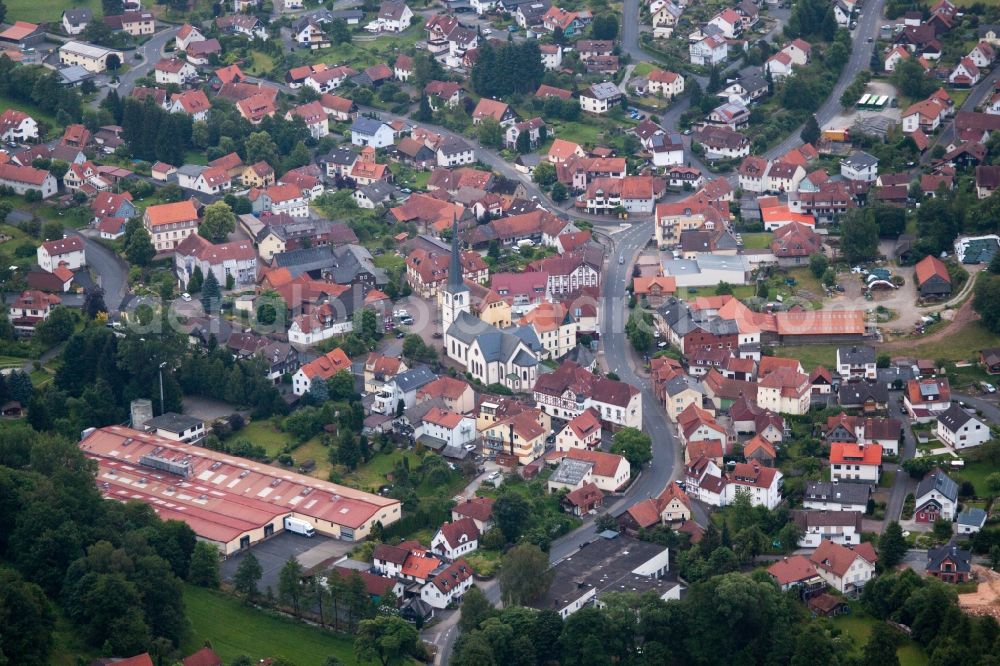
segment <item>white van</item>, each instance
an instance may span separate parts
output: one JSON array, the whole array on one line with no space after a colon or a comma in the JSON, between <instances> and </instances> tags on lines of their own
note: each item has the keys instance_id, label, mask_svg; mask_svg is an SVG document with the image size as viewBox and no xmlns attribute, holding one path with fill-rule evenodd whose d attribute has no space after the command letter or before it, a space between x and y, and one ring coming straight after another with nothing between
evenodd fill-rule
<instances>
[{"instance_id":1,"label":"white van","mask_svg":"<svg viewBox=\"0 0 1000 666\"><path fill-rule=\"evenodd\" d=\"M295 533L310 538L315 535L315 530L311 524L303 520L292 517L284 517L284 527L286 531Z\"/></svg>"}]
</instances>

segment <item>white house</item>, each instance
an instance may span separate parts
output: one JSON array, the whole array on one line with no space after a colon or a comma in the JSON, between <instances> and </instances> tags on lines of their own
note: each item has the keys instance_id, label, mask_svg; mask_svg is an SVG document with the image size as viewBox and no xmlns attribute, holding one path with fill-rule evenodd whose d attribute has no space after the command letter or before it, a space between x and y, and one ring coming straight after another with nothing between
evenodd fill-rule
<instances>
[{"instance_id":1,"label":"white house","mask_svg":"<svg viewBox=\"0 0 1000 666\"><path fill-rule=\"evenodd\" d=\"M444 609L463 595L473 585L473 575L471 566L463 560L459 559L449 565L443 570L438 573L434 574L433 578L422 587L420 597L424 602L436 609Z\"/></svg>"},{"instance_id":2,"label":"white house","mask_svg":"<svg viewBox=\"0 0 1000 666\"><path fill-rule=\"evenodd\" d=\"M371 146L375 148L387 147L394 143L395 136L391 127L382 121L360 116L351 125L351 141L353 145L362 146Z\"/></svg>"},{"instance_id":3,"label":"white house","mask_svg":"<svg viewBox=\"0 0 1000 666\"><path fill-rule=\"evenodd\" d=\"M919 484L914 494L915 499L914 518L917 523L932 523L939 518L950 521L954 520L957 512L959 485L938 468L926 474Z\"/></svg>"},{"instance_id":4,"label":"white house","mask_svg":"<svg viewBox=\"0 0 1000 666\"><path fill-rule=\"evenodd\" d=\"M466 445L474 442L476 437L476 423L474 419L445 409L434 407L426 413L414 433L414 438L419 441L423 436L444 443L445 447L460 449Z\"/></svg>"},{"instance_id":5,"label":"white house","mask_svg":"<svg viewBox=\"0 0 1000 666\"><path fill-rule=\"evenodd\" d=\"M992 436L991 428L986 423L967 411L956 403L952 403L948 409L938 414L936 432L939 439L947 445L955 449L962 449L978 446L990 440Z\"/></svg>"},{"instance_id":6,"label":"white house","mask_svg":"<svg viewBox=\"0 0 1000 666\"><path fill-rule=\"evenodd\" d=\"M213 244L197 234L191 234L176 247L174 257L175 269L180 287L185 289L196 268L200 268L202 275L207 277L208 273L212 272L219 284L225 286L231 277L235 286L254 285L257 273L257 256L253 244L248 240L241 240L218 244Z\"/></svg>"},{"instance_id":7,"label":"white house","mask_svg":"<svg viewBox=\"0 0 1000 666\"><path fill-rule=\"evenodd\" d=\"M44 242L36 250L37 261L41 269L51 273L64 264L70 270L76 270L86 265L85 249L83 240L77 236L67 236L61 239Z\"/></svg>"},{"instance_id":8,"label":"white house","mask_svg":"<svg viewBox=\"0 0 1000 666\"><path fill-rule=\"evenodd\" d=\"M593 483L604 492L617 492L627 485L631 477L630 465L623 456L597 451L572 448L564 452L557 451L547 455L546 460L551 464L558 463L558 467L548 479L548 491L553 492L562 489L575 490L589 483Z\"/></svg>"},{"instance_id":9,"label":"white house","mask_svg":"<svg viewBox=\"0 0 1000 666\"><path fill-rule=\"evenodd\" d=\"M452 167L475 163L475 152L472 146L462 139L458 137L448 137L439 144L436 153L437 161L437 165L443 167Z\"/></svg>"},{"instance_id":10,"label":"white house","mask_svg":"<svg viewBox=\"0 0 1000 666\"><path fill-rule=\"evenodd\" d=\"M979 532L985 525L987 517L986 511L980 508L972 507L958 514L955 525L956 531L959 535L971 535Z\"/></svg>"},{"instance_id":11,"label":"white house","mask_svg":"<svg viewBox=\"0 0 1000 666\"><path fill-rule=\"evenodd\" d=\"M555 445L557 451L565 452L571 449L580 449L589 450L597 448L601 442L602 432L599 413L593 408L588 408L575 417L571 419L557 435Z\"/></svg>"},{"instance_id":12,"label":"white house","mask_svg":"<svg viewBox=\"0 0 1000 666\"><path fill-rule=\"evenodd\" d=\"M404 1L383 0L377 18L364 28L370 32L401 32L408 28L414 15L412 11Z\"/></svg>"},{"instance_id":13,"label":"white house","mask_svg":"<svg viewBox=\"0 0 1000 666\"><path fill-rule=\"evenodd\" d=\"M351 362L349 358L340 348L335 348L330 352L300 367L293 376L292 381L293 393L299 396L304 395L312 389L314 383L328 380L340 371L351 372Z\"/></svg>"},{"instance_id":14,"label":"white house","mask_svg":"<svg viewBox=\"0 0 1000 666\"><path fill-rule=\"evenodd\" d=\"M190 24L184 24L177 33L175 39L175 51L186 51L189 45L195 42L206 41L206 38L200 30Z\"/></svg>"},{"instance_id":15,"label":"white house","mask_svg":"<svg viewBox=\"0 0 1000 666\"><path fill-rule=\"evenodd\" d=\"M614 83L608 82L604 82L591 85L586 91L580 93L579 101L582 110L589 113L600 114L607 113L613 107L621 102L622 94L618 87Z\"/></svg>"},{"instance_id":16,"label":"white house","mask_svg":"<svg viewBox=\"0 0 1000 666\"><path fill-rule=\"evenodd\" d=\"M850 547L823 540L809 558L821 578L840 593L855 596L874 576L877 556L871 543L865 543Z\"/></svg>"},{"instance_id":17,"label":"white house","mask_svg":"<svg viewBox=\"0 0 1000 666\"><path fill-rule=\"evenodd\" d=\"M871 488L865 484L843 483L836 483L824 481L807 481L803 494L803 505L806 509L823 510L839 512L863 512L867 510L867 505L871 492Z\"/></svg>"},{"instance_id":18,"label":"white house","mask_svg":"<svg viewBox=\"0 0 1000 666\"><path fill-rule=\"evenodd\" d=\"M873 182L877 179L878 173L878 159L871 155L862 151L856 151L841 161L841 174L845 179L857 181Z\"/></svg>"},{"instance_id":19,"label":"white house","mask_svg":"<svg viewBox=\"0 0 1000 666\"><path fill-rule=\"evenodd\" d=\"M92 13L90 8L82 8L64 9L62 16L62 26L66 34L73 36L82 34L92 19Z\"/></svg>"},{"instance_id":20,"label":"white house","mask_svg":"<svg viewBox=\"0 0 1000 666\"><path fill-rule=\"evenodd\" d=\"M73 41L68 41L58 49L60 63L67 66L78 65L92 73L103 73L107 68L109 59L114 57L120 65L124 62L124 52L117 50L93 45L88 43Z\"/></svg>"},{"instance_id":21,"label":"white house","mask_svg":"<svg viewBox=\"0 0 1000 666\"><path fill-rule=\"evenodd\" d=\"M57 193L58 183L54 175L48 171L39 169L29 166L21 166L11 163L0 164L0 185L12 188L16 194L23 195L30 191L38 191L42 198L46 199Z\"/></svg>"},{"instance_id":22,"label":"white house","mask_svg":"<svg viewBox=\"0 0 1000 666\"><path fill-rule=\"evenodd\" d=\"M155 81L159 84L175 84L181 86L185 84L190 80L197 76L197 69L191 64L178 58L165 58L156 63L154 70Z\"/></svg>"},{"instance_id":23,"label":"white house","mask_svg":"<svg viewBox=\"0 0 1000 666\"><path fill-rule=\"evenodd\" d=\"M449 560L454 560L477 549L480 532L475 522L470 518L462 518L453 522L443 523L431 541L431 550Z\"/></svg>"},{"instance_id":24,"label":"white house","mask_svg":"<svg viewBox=\"0 0 1000 666\"><path fill-rule=\"evenodd\" d=\"M692 64L707 66L711 66L724 62L728 56L728 43L721 35L711 35L689 45L689 57Z\"/></svg>"},{"instance_id":25,"label":"white house","mask_svg":"<svg viewBox=\"0 0 1000 666\"><path fill-rule=\"evenodd\" d=\"M797 510L792 512L792 519L801 533L798 544L802 548L814 548L824 541L830 541L842 545L852 545L860 543L862 528L862 513L854 511L807 511Z\"/></svg>"},{"instance_id":26,"label":"white house","mask_svg":"<svg viewBox=\"0 0 1000 666\"><path fill-rule=\"evenodd\" d=\"M850 347L839 347L836 352L837 360L837 371L843 379L854 379L861 378L867 380L877 380L876 353L873 347L862 345L857 345Z\"/></svg>"},{"instance_id":27,"label":"white house","mask_svg":"<svg viewBox=\"0 0 1000 666\"><path fill-rule=\"evenodd\" d=\"M399 405L401 401L405 409L409 409L416 404L416 396L419 389L435 380L436 376L425 366L419 366L400 373L385 382L382 388L376 395L371 410L375 412L387 415L395 414Z\"/></svg>"},{"instance_id":28,"label":"white house","mask_svg":"<svg viewBox=\"0 0 1000 666\"><path fill-rule=\"evenodd\" d=\"M647 75L647 84L646 88L649 93L660 95L668 98L672 98L683 93L685 84L685 80L683 76L677 73L661 70L657 68Z\"/></svg>"},{"instance_id":29,"label":"white house","mask_svg":"<svg viewBox=\"0 0 1000 666\"><path fill-rule=\"evenodd\" d=\"M30 140L37 140L39 136L37 122L29 115L17 109L6 109L0 116L0 140L10 143L23 143Z\"/></svg>"},{"instance_id":30,"label":"white house","mask_svg":"<svg viewBox=\"0 0 1000 666\"><path fill-rule=\"evenodd\" d=\"M950 74L948 78L949 83L956 86L970 87L978 83L981 77L981 71L969 56L963 58Z\"/></svg>"},{"instance_id":31,"label":"white house","mask_svg":"<svg viewBox=\"0 0 1000 666\"><path fill-rule=\"evenodd\" d=\"M726 484L722 500L724 506L733 502L739 494L747 494L753 506L764 506L771 510L775 509L782 500L781 487L782 474L778 469L762 466L755 461L751 463L737 463L726 478Z\"/></svg>"},{"instance_id":32,"label":"white house","mask_svg":"<svg viewBox=\"0 0 1000 666\"><path fill-rule=\"evenodd\" d=\"M830 453L830 466L831 480L835 482L851 482L868 483L874 485L878 483L881 475L882 449L881 445L871 445L865 446L847 443L832 443Z\"/></svg>"}]
</instances>

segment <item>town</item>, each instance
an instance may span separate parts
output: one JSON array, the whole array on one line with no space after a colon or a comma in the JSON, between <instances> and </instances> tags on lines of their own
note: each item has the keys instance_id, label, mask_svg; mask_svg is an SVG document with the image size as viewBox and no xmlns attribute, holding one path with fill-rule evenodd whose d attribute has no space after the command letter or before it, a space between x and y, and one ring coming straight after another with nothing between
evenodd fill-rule
<instances>
[{"instance_id":1,"label":"town","mask_svg":"<svg viewBox=\"0 0 1000 666\"><path fill-rule=\"evenodd\" d=\"M0 659L15 664L76 663L158 666L409 664L773 663L993 664L1000 651L1000 117L1000 7L961 0L376 0L90 1L73 6L0 0L0 267L7 317L0 329L0 570L2 574Z\"/></svg>"}]
</instances>

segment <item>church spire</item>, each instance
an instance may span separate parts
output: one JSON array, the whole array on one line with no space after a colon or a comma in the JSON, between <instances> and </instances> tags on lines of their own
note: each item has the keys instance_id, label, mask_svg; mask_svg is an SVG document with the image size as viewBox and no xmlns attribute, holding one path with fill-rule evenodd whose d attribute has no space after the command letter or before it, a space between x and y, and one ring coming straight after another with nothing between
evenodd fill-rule
<instances>
[{"instance_id":1,"label":"church spire","mask_svg":"<svg viewBox=\"0 0 1000 666\"><path fill-rule=\"evenodd\" d=\"M453 219L451 243L451 252L449 272L447 285L450 292L460 291L466 289L461 265L459 236L457 220L457 215L453 215Z\"/></svg>"}]
</instances>

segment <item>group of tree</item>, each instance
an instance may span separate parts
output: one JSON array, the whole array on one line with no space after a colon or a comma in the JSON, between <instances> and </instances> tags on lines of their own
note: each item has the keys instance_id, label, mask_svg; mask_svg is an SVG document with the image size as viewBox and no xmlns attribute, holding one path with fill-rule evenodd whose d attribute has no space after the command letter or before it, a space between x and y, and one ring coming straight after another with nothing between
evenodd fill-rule
<instances>
[{"instance_id":1,"label":"group of tree","mask_svg":"<svg viewBox=\"0 0 1000 666\"><path fill-rule=\"evenodd\" d=\"M131 655L150 650L167 663L173 663L175 650L187 636L188 626L182 596L182 579L211 587L218 582L218 552L210 545L197 546L194 531L181 521L161 521L149 504L104 501L94 481L94 464L84 457L75 440L52 433L39 433L23 423L0 432L0 560L0 614L5 628L0 634L0 662L29 665L49 663L57 605L73 629L91 649L107 655Z\"/></svg>"},{"instance_id":2,"label":"group of tree","mask_svg":"<svg viewBox=\"0 0 1000 666\"><path fill-rule=\"evenodd\" d=\"M636 307L630 314L625 326L625 333L634 349L639 352L646 352L652 347L654 339L652 333L654 324L652 314Z\"/></svg>"},{"instance_id":3,"label":"group of tree","mask_svg":"<svg viewBox=\"0 0 1000 666\"><path fill-rule=\"evenodd\" d=\"M192 117L184 113L171 113L156 104L152 97L147 97L145 101L129 98L122 103L121 123L123 139L133 157L153 162L162 161L172 164L182 164L186 162L185 155L191 145Z\"/></svg>"},{"instance_id":4,"label":"group of tree","mask_svg":"<svg viewBox=\"0 0 1000 666\"><path fill-rule=\"evenodd\" d=\"M51 70L41 66L21 66L5 55L0 55L0 96L34 106L43 112L55 117L58 122L63 125L78 121L81 116L82 104L80 93L75 87L62 85L58 74Z\"/></svg>"},{"instance_id":5,"label":"group of tree","mask_svg":"<svg viewBox=\"0 0 1000 666\"><path fill-rule=\"evenodd\" d=\"M535 91L543 78L544 71L537 43L531 39L520 43L508 42L498 47L486 42L479 47L479 55L470 73L470 83L475 92L484 97L498 98L515 93L527 94Z\"/></svg>"},{"instance_id":6,"label":"group of tree","mask_svg":"<svg viewBox=\"0 0 1000 666\"><path fill-rule=\"evenodd\" d=\"M788 38L805 37L817 37L829 42L833 39L837 30L837 24L834 14L832 5L822 0L800 0L794 3L791 15L784 27L784 33Z\"/></svg>"},{"instance_id":7,"label":"group of tree","mask_svg":"<svg viewBox=\"0 0 1000 666\"><path fill-rule=\"evenodd\" d=\"M259 356L242 360L235 360L232 353L223 346L213 345L210 337L210 348L202 352L195 352L185 355L180 362L176 374L178 384L185 395L198 395L227 402L231 404L249 407L254 418L266 418L274 414L284 414L287 408L277 389L267 376L270 362Z\"/></svg>"}]
</instances>

